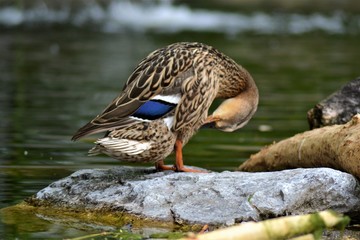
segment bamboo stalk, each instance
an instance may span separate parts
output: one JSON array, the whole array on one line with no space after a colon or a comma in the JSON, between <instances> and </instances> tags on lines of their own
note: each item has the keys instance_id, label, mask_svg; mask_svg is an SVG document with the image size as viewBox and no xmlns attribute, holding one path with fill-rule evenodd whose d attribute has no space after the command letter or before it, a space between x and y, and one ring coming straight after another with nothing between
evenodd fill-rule
<instances>
[{"instance_id":1,"label":"bamboo stalk","mask_svg":"<svg viewBox=\"0 0 360 240\"><path fill-rule=\"evenodd\" d=\"M182 240L232 240L260 240L283 239L287 239L315 232L327 228L344 229L351 219L347 217L329 210L318 213L294 216L281 217L256 223L254 222L245 223L235 226L217 230L207 233L195 235L189 238L183 238ZM305 236L309 238L310 236Z\"/></svg>"},{"instance_id":2,"label":"bamboo stalk","mask_svg":"<svg viewBox=\"0 0 360 240\"><path fill-rule=\"evenodd\" d=\"M315 234L307 234L305 235L289 239L290 240L316 240L320 238L317 238L313 235Z\"/></svg>"}]
</instances>

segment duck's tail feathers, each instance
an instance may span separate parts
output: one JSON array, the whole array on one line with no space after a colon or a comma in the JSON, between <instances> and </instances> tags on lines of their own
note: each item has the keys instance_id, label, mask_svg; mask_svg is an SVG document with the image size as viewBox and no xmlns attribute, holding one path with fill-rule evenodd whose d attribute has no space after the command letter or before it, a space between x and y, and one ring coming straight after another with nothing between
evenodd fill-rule
<instances>
[{"instance_id":1,"label":"duck's tail feathers","mask_svg":"<svg viewBox=\"0 0 360 240\"><path fill-rule=\"evenodd\" d=\"M115 121L104 123L97 123L93 121L92 121L88 123L84 126L79 129L73 136L71 140L75 141L87 135L89 135L107 131L110 131L117 128L121 128L127 126L137 120L130 118L122 118L124 119L119 119Z\"/></svg>"},{"instance_id":2,"label":"duck's tail feathers","mask_svg":"<svg viewBox=\"0 0 360 240\"><path fill-rule=\"evenodd\" d=\"M101 153L101 151L98 145L95 146L88 151L88 156L93 156L97 155Z\"/></svg>"},{"instance_id":3,"label":"duck's tail feathers","mask_svg":"<svg viewBox=\"0 0 360 240\"><path fill-rule=\"evenodd\" d=\"M94 125L91 121L84 126L79 129L73 136L71 140L75 141L87 135L93 134L105 131L109 129L109 126L103 126L95 124Z\"/></svg>"}]
</instances>

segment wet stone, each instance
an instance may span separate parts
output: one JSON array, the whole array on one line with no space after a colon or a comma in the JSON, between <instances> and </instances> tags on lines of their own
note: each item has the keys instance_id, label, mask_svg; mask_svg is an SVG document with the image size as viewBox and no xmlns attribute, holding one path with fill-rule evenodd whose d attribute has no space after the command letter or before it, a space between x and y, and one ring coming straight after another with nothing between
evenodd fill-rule
<instances>
[{"instance_id":1,"label":"wet stone","mask_svg":"<svg viewBox=\"0 0 360 240\"><path fill-rule=\"evenodd\" d=\"M350 174L327 168L303 169L297 169L274 172L246 173L248 172L194 173L157 172L149 168L118 167L111 169L92 169L80 170L65 178L51 184L37 193L32 200L30 204L51 206L55 208L61 208L92 211L120 211L136 215L141 217L180 224L197 224L230 225L241 221L260 220L278 216L309 213L329 209L355 216L359 215L360 205L360 189L357 179Z\"/></svg>"}]
</instances>

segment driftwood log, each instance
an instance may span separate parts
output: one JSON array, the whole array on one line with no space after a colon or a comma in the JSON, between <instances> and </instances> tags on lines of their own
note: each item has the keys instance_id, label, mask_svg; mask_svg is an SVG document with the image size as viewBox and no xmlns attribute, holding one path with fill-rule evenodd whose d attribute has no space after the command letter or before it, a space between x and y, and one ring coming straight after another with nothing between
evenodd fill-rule
<instances>
[{"instance_id":1,"label":"driftwood log","mask_svg":"<svg viewBox=\"0 0 360 240\"><path fill-rule=\"evenodd\" d=\"M341 125L334 125L312 130L298 134L292 137L273 144L264 148L259 152L253 155L244 163L239 168L239 170L252 172L259 171L269 171L296 168L329 167L350 173L360 179L360 114L356 114L347 124Z\"/></svg>"},{"instance_id":2,"label":"driftwood log","mask_svg":"<svg viewBox=\"0 0 360 240\"><path fill-rule=\"evenodd\" d=\"M310 128L311 129L326 126L338 124L344 124L348 122L355 114L360 113L360 77L356 78L345 85L339 90L335 92L317 104L311 109L308 111L307 116Z\"/></svg>"}]
</instances>

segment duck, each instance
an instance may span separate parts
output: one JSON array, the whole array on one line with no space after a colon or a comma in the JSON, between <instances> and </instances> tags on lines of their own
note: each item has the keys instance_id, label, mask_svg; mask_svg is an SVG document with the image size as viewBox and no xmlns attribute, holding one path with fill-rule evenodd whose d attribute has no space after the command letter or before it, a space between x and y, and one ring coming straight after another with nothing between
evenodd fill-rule
<instances>
[{"instance_id":1,"label":"duck","mask_svg":"<svg viewBox=\"0 0 360 240\"><path fill-rule=\"evenodd\" d=\"M128 78L120 94L98 115L82 127L73 135L72 140L76 141L85 136L105 132L104 137L97 139L93 148L89 150L89 155L104 154L124 162L154 163L157 171L171 170L179 172L200 172L196 169L185 167L183 159L183 148L194 134L203 126L210 126L223 132L232 132L246 125L257 110L259 95L255 81L247 70L232 59L211 46L196 42L178 42L156 50L151 53L140 62ZM214 100L219 98L223 100L213 113L209 115L208 111ZM171 166L164 163L165 158L175 151L175 164Z\"/></svg>"}]
</instances>

